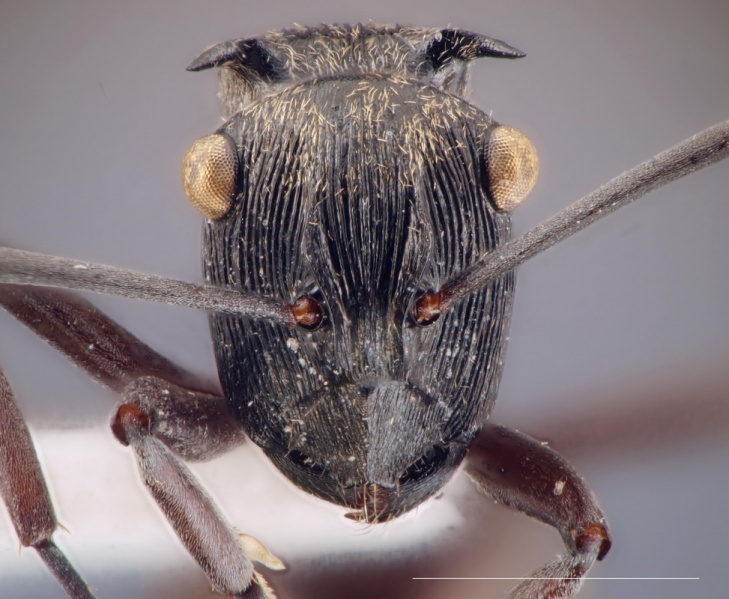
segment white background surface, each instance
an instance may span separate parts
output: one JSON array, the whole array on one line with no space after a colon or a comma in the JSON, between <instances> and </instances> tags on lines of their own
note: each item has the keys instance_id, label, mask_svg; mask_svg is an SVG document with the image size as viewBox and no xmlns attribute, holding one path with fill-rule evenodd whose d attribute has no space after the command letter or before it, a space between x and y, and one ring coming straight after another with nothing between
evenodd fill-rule
<instances>
[{"instance_id":1,"label":"white background surface","mask_svg":"<svg viewBox=\"0 0 729 599\"><path fill-rule=\"evenodd\" d=\"M431 2L307 3L205 1L56 2L27 0L0 4L0 243L198 281L201 219L184 200L178 168L190 143L218 127L215 75L185 73L186 64L209 44L294 23L369 21L456 26L501 38L529 54L521 61L482 61L473 66L473 103L531 136L540 152L542 172L536 193L515 216L515 231L524 231L623 170L715 122L729 118L729 8L722 0L680 1ZM615 542L611 554L591 574L603 577L701 577L699 582L591 582L580 598L723 597L729 530L729 422L729 268L727 257L729 165L723 164L675 184L608 219L521 268L507 366L495 420L550 438L592 483L611 523ZM556 533L489 504L461 480L413 518L370 531L352 526L339 512L288 487L255 450L244 448L221 460L197 468L237 528L260 538L291 567L288 574L272 578L284 597L356 597L496 597L510 583L406 583L411 576L523 576L562 549ZM38 441L62 522L72 534L58 533L56 538L101 598L209 597L208 584L148 503L126 451L115 443L106 427L115 399L4 314L0 313L0 359ZM204 314L101 297L95 302L164 354L201 374L215 377ZM30 550L18 555L17 539L0 509L0 597L54 599L64 595ZM631 431L612 430L594 406L619 414L654 401ZM656 424L650 415L672 405L680 417ZM582 424L556 433L553 423L574 414ZM696 434L683 435L683 425L696 416ZM579 445L591 432L605 440Z\"/></svg>"}]
</instances>

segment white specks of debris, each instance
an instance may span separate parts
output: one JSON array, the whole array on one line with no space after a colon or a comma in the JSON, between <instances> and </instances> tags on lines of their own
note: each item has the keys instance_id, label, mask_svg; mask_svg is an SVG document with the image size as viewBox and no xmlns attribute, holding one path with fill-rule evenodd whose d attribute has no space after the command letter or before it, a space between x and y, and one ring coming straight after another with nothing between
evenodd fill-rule
<instances>
[{"instance_id":1,"label":"white specks of debris","mask_svg":"<svg viewBox=\"0 0 729 599\"><path fill-rule=\"evenodd\" d=\"M79 270L87 270L88 268L86 265L82 264L75 264L73 267L74 269Z\"/></svg>"},{"instance_id":2,"label":"white specks of debris","mask_svg":"<svg viewBox=\"0 0 729 599\"><path fill-rule=\"evenodd\" d=\"M298 341L294 338L289 338L286 340L286 344L288 348L294 351L298 351L298 350L300 346Z\"/></svg>"},{"instance_id":3,"label":"white specks of debris","mask_svg":"<svg viewBox=\"0 0 729 599\"><path fill-rule=\"evenodd\" d=\"M558 480L555 484L553 491L554 496L558 496L562 494L566 483L566 481L562 480Z\"/></svg>"},{"instance_id":4,"label":"white specks of debris","mask_svg":"<svg viewBox=\"0 0 729 599\"><path fill-rule=\"evenodd\" d=\"M346 459L350 462L352 462L356 461L356 456L352 456L354 455L350 456Z\"/></svg>"},{"instance_id":5,"label":"white specks of debris","mask_svg":"<svg viewBox=\"0 0 729 599\"><path fill-rule=\"evenodd\" d=\"M90 351L94 351L95 347L95 345L94 344L90 344L89 346L88 344L88 350Z\"/></svg>"}]
</instances>

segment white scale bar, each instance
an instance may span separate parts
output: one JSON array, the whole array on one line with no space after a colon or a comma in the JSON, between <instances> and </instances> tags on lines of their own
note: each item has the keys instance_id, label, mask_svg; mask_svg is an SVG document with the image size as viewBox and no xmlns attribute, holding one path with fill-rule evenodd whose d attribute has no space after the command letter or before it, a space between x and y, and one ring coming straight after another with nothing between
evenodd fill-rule
<instances>
[{"instance_id":1,"label":"white scale bar","mask_svg":"<svg viewBox=\"0 0 729 599\"><path fill-rule=\"evenodd\" d=\"M529 578L509 577L416 577L412 580L494 580L513 581L536 580L581 580L585 581L592 580L630 580L634 581L641 580L682 581L689 580L693 581L701 579L697 577L592 577L582 578L548 577L544 578L540 577Z\"/></svg>"}]
</instances>

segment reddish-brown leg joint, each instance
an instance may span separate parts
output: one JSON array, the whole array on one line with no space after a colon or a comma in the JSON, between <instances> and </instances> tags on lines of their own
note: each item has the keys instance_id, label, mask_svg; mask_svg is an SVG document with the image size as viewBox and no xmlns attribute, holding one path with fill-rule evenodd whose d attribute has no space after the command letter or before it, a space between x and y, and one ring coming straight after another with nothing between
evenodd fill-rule
<instances>
[{"instance_id":1,"label":"reddish-brown leg joint","mask_svg":"<svg viewBox=\"0 0 729 599\"><path fill-rule=\"evenodd\" d=\"M131 403L124 403L118 409L116 414L112 420L111 427L113 433L117 440L124 446L128 446L129 442L126 431L130 428L140 431L146 431L148 434L151 430L151 419L149 414L144 412L137 404Z\"/></svg>"},{"instance_id":2,"label":"reddish-brown leg joint","mask_svg":"<svg viewBox=\"0 0 729 599\"><path fill-rule=\"evenodd\" d=\"M553 526L560 532L568 552L533 573L510 591L506 599L532 599L536 597L554 599L566 599L574 596L581 586L584 577L597 559L602 559L610 549L611 541L604 516L593 494L579 475L558 453L527 435L488 423L471 445L468 456L467 473L481 489L500 503Z\"/></svg>"},{"instance_id":3,"label":"reddish-brown leg joint","mask_svg":"<svg viewBox=\"0 0 729 599\"><path fill-rule=\"evenodd\" d=\"M606 556L612 545L612 541L606 528L601 523L593 523L580 533L576 531L570 531L574 536L576 549L582 553L593 552L597 546L597 560L601 560Z\"/></svg>"}]
</instances>

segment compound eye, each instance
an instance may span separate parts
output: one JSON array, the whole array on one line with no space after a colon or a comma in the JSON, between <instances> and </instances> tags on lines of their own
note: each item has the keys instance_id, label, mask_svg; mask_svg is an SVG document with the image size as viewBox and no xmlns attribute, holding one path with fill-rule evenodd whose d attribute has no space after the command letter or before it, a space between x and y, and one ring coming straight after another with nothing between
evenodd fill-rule
<instances>
[{"instance_id":1,"label":"compound eye","mask_svg":"<svg viewBox=\"0 0 729 599\"><path fill-rule=\"evenodd\" d=\"M504 212L510 212L525 199L535 184L539 168L537 153L531 141L519 131L506 126L499 125L489 129L484 151L485 167L485 175L484 188L492 203L497 210Z\"/></svg>"},{"instance_id":2,"label":"compound eye","mask_svg":"<svg viewBox=\"0 0 729 599\"><path fill-rule=\"evenodd\" d=\"M225 216L232 205L235 193L238 171L238 156L234 141L228 135L216 133L205 137L195 142L186 155L182 167L183 184L186 194L196 209L208 219L217 220Z\"/></svg>"}]
</instances>

